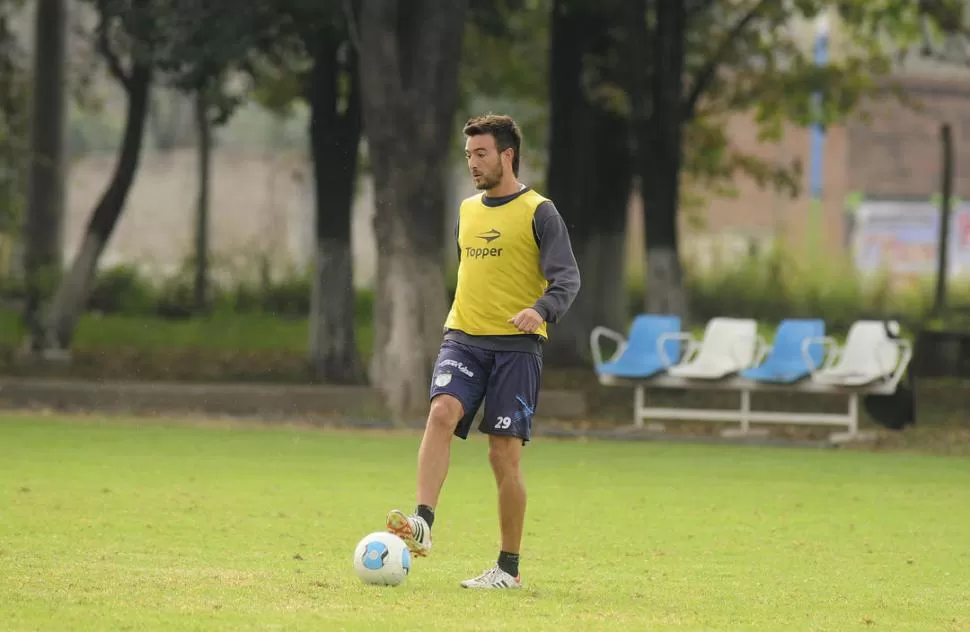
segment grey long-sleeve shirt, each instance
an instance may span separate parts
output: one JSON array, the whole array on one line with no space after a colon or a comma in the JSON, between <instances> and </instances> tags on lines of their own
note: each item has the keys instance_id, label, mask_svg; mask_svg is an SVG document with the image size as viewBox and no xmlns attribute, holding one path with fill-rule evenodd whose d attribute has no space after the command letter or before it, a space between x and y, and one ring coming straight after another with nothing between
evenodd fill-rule
<instances>
[{"instance_id":1,"label":"grey long-sleeve shirt","mask_svg":"<svg viewBox=\"0 0 970 632\"><path fill-rule=\"evenodd\" d=\"M548 283L546 290L532 307L549 323L554 324L559 322L575 300L581 285L580 273L572 248L567 227L552 201L546 201L537 206L533 219L533 233L539 248L540 268ZM521 351L541 354L542 338L535 334L502 335L498 336L476 336L455 330L446 330L445 338L466 344L495 351ZM483 203L487 206L497 207L510 201L529 189L525 189L510 196L495 198L483 197ZM459 260L462 250L458 247ZM456 241L458 228L456 223Z\"/></svg>"}]
</instances>

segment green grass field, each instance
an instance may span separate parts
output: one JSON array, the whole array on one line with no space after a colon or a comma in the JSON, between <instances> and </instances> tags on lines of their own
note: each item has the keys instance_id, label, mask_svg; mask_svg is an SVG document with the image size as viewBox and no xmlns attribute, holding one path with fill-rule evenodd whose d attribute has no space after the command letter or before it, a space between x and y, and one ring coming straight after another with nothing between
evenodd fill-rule
<instances>
[{"instance_id":1,"label":"green grass field","mask_svg":"<svg viewBox=\"0 0 970 632\"><path fill-rule=\"evenodd\" d=\"M827 450L539 440L526 448L525 468L530 494L521 591L481 593L461 590L457 582L493 564L497 540L494 489L482 439L455 445L452 470L439 508L433 556L416 561L409 579L398 588L365 587L353 576L351 555L358 538L381 527L385 510L398 505L410 510L417 434L356 433L303 428L154 420L8 416L0 420L0 619L3 630L598 630L970 630L970 460L948 457Z\"/></svg>"}]
</instances>

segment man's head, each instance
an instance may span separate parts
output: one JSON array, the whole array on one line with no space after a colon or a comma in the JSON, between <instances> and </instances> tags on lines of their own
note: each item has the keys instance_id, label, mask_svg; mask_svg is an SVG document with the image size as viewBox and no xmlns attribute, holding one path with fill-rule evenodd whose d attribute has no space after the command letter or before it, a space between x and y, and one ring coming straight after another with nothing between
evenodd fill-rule
<instances>
[{"instance_id":1,"label":"man's head","mask_svg":"<svg viewBox=\"0 0 970 632\"><path fill-rule=\"evenodd\" d=\"M466 137L465 152L469 170L474 180L476 188L483 190L491 189L499 185L509 170L514 176L518 176L520 160L521 133L513 118L503 115L487 114L468 120L463 131Z\"/></svg>"}]
</instances>

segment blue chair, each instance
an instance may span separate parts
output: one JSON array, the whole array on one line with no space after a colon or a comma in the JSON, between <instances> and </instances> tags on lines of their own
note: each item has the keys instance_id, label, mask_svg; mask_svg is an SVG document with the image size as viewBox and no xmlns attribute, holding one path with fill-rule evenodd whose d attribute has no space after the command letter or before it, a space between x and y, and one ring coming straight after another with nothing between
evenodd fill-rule
<instances>
[{"instance_id":1,"label":"blue chair","mask_svg":"<svg viewBox=\"0 0 970 632\"><path fill-rule=\"evenodd\" d=\"M763 363L756 367L741 372L741 377L754 381L768 383L791 384L807 377L817 368L821 366L825 355L825 345L814 343L825 336L825 323L819 319L788 319L782 321L777 330L773 344ZM807 359L812 362L814 366L808 366Z\"/></svg>"},{"instance_id":2,"label":"blue chair","mask_svg":"<svg viewBox=\"0 0 970 632\"><path fill-rule=\"evenodd\" d=\"M622 378L647 378L665 370L667 366L659 351L659 342L662 336L667 336L663 343L665 355L670 364L678 363L681 355L680 342L675 336L681 333L680 318L676 316L641 314L635 318L631 326L628 339L624 339L622 335L605 327L597 327L591 332L590 340L595 369L598 375ZM604 362L599 345L599 337L608 337L619 345L612 358Z\"/></svg>"}]
</instances>

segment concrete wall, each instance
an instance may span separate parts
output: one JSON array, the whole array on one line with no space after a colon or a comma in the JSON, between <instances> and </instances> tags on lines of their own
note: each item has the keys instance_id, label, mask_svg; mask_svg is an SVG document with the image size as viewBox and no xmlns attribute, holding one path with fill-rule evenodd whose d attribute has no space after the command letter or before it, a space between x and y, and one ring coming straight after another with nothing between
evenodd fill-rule
<instances>
[{"instance_id":1,"label":"concrete wall","mask_svg":"<svg viewBox=\"0 0 970 632\"><path fill-rule=\"evenodd\" d=\"M307 266L312 256L315 194L305 154L298 151L280 152L276 150L260 152L236 149L218 149L213 156L211 200L211 245L215 261L231 271L253 272L261 254L274 259L280 265ZM169 152L146 152L125 209L102 260L102 266L134 264L169 275L192 253L197 190L195 149L180 149ZM116 157L111 153L78 158L70 167L65 234L65 255L69 258L75 254L92 210L112 174ZM352 238L355 255L355 283L359 286L370 286L375 271L377 251L373 230L374 204L373 181L368 175L359 179L352 226ZM450 210L441 237L450 241L460 199L476 193L462 165L456 165L449 188ZM523 178L530 175L524 167Z\"/></svg>"},{"instance_id":2,"label":"concrete wall","mask_svg":"<svg viewBox=\"0 0 970 632\"><path fill-rule=\"evenodd\" d=\"M826 238L823 246L831 256L846 252L845 199L851 193L925 199L939 191L940 154L938 125L944 120L952 123L956 148L956 193L966 199L970 192L970 90L970 80L912 77L902 79L913 105L907 106L892 98L874 99L864 105L865 118L860 116L827 131L824 163L823 218ZM233 269L252 269L261 254L304 266L311 254L313 194L304 152L259 151L223 148L215 153L212 197L213 249L219 259L232 261ZM168 271L175 269L191 251L196 184L194 150L184 149L166 153L146 153L126 210L104 258L104 265L134 262ZM733 183L737 196L695 189L706 198L696 213L704 220L700 229L684 221L684 249L702 258L717 249L741 254L751 241L764 241L778 235L796 247L805 241L809 201L804 194L796 198L761 188L747 177L738 177ZM77 246L88 216L114 168L114 154L84 156L72 163L68 193L68 212L65 249L69 257ZM754 119L739 113L728 121L729 136L738 149L784 163L799 158L805 166L803 189L808 187L809 130L788 125L783 139L775 143L759 142ZM362 177L354 210L353 233L357 286L371 284L377 254L372 229L374 201L370 178ZM641 268L642 210L638 198L631 197L628 248L635 268ZM461 165L457 164L450 187L453 215L461 198L474 192ZM443 229L443 238L448 240L451 218ZM535 174L525 173L523 177L528 182Z\"/></svg>"}]
</instances>

